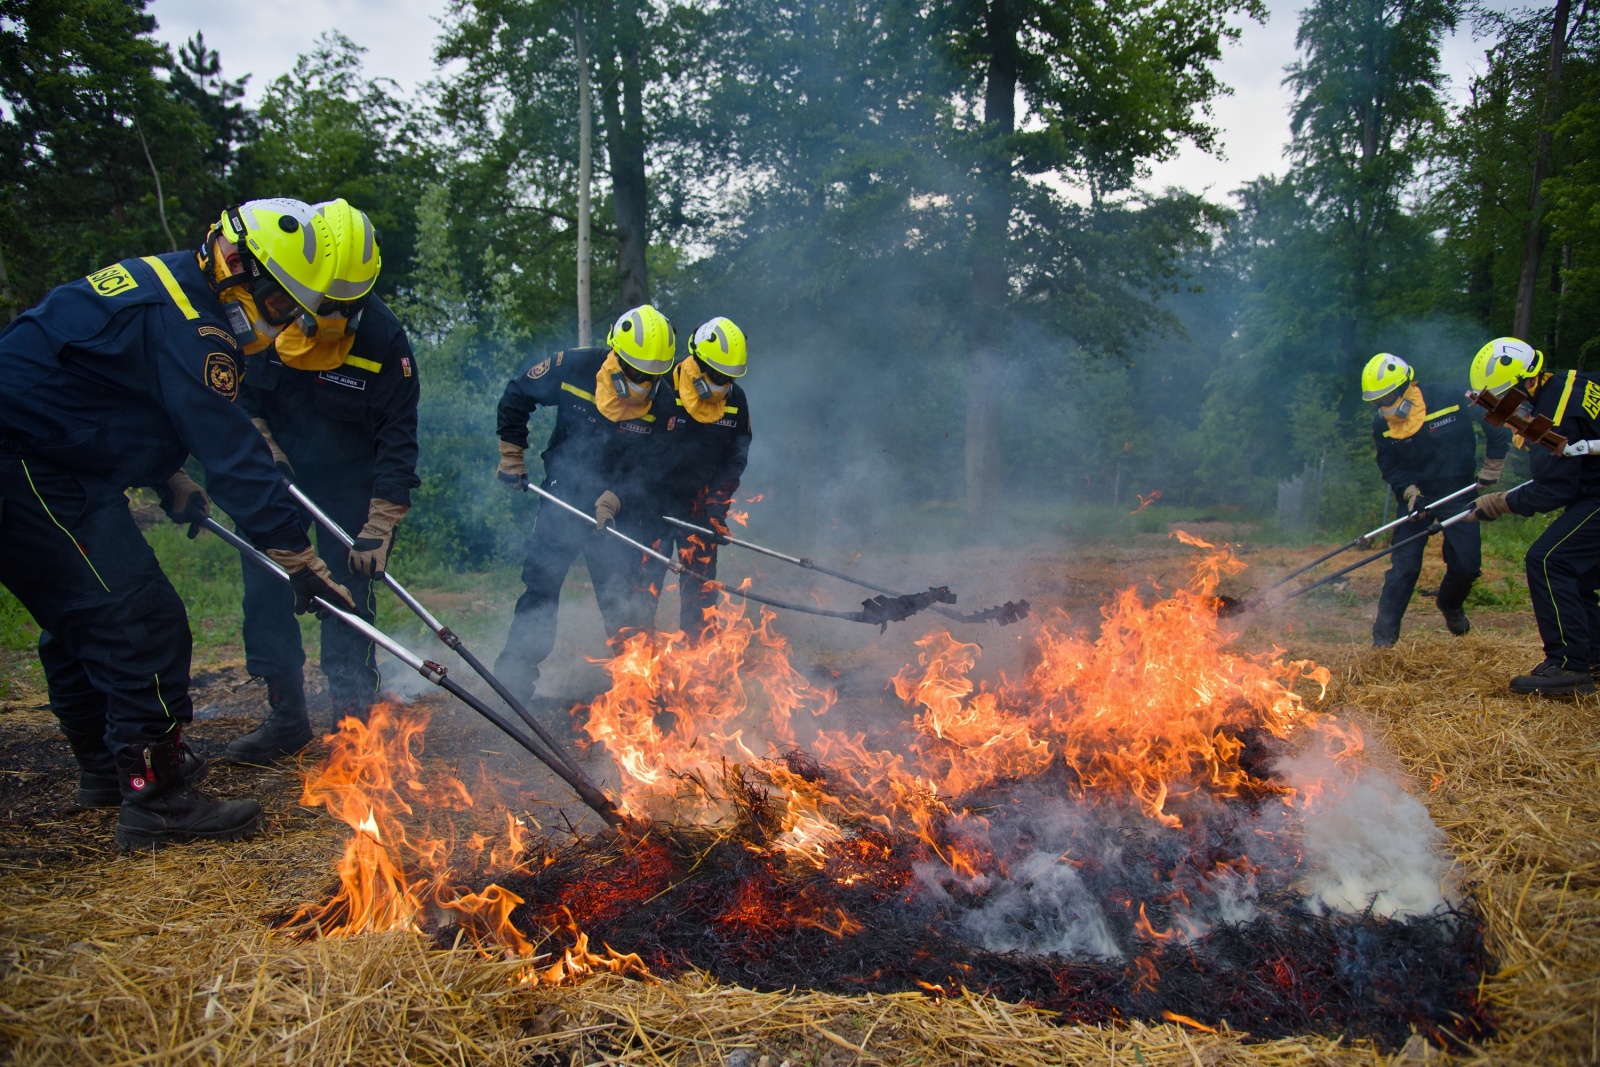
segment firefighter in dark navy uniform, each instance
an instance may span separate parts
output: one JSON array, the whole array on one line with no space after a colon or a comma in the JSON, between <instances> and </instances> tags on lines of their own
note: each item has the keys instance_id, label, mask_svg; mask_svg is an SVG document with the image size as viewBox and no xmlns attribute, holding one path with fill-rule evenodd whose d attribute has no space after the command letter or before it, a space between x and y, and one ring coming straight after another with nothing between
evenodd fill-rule
<instances>
[{"instance_id":1,"label":"firefighter in dark navy uniform","mask_svg":"<svg viewBox=\"0 0 1600 1067\"><path fill-rule=\"evenodd\" d=\"M697 328L688 345L689 354L674 367L672 391L664 390L655 403L656 420L665 427L650 463L650 479L658 512L727 533L727 517L747 464L752 437L748 400L738 380L747 370L747 343L742 330L729 319L719 316ZM679 578L680 628L693 640L701 639L708 624L706 610L715 602L715 587L686 573ZM716 578L717 545L701 535L675 528L667 530L682 564L706 578ZM665 567L655 566L646 588L657 587Z\"/></svg>"},{"instance_id":2,"label":"firefighter in dark navy uniform","mask_svg":"<svg viewBox=\"0 0 1600 1067\"><path fill-rule=\"evenodd\" d=\"M1600 665L1600 462L1600 376L1573 371L1546 373L1543 354L1517 338L1501 337L1481 347L1471 366L1472 389L1495 399L1514 395L1522 401L1522 418L1545 416L1563 440L1522 442L1529 451L1531 484L1479 497L1473 517L1488 522L1508 514L1527 516L1555 511L1563 511L1530 546L1525 558L1526 577L1546 658L1528 674L1511 679L1512 692L1559 696L1594 692L1593 674Z\"/></svg>"},{"instance_id":3,"label":"firefighter in dark navy uniform","mask_svg":"<svg viewBox=\"0 0 1600 1067\"><path fill-rule=\"evenodd\" d=\"M213 228L200 251L129 259L57 288L0 333L0 579L41 626L40 651L53 709L79 763L79 803L121 806L114 837L126 849L194 839L234 840L255 831L261 812L254 800L217 801L193 787L204 768L181 739L192 712L189 690L191 635L183 606L129 513L124 487L155 486L174 520L192 522L209 515L209 499L180 469L190 454L206 469L211 493L243 530L289 572L301 611L314 596L349 602L306 540L268 450L237 403L242 363L239 337L252 322L281 323L317 302L326 273L327 231L300 201L269 200L229 209L234 239Z\"/></svg>"},{"instance_id":4,"label":"firefighter in dark navy uniform","mask_svg":"<svg viewBox=\"0 0 1600 1067\"><path fill-rule=\"evenodd\" d=\"M592 509L599 526L615 522L619 530L645 544L659 544L663 539L661 519L646 506L647 490L623 477L621 471L638 469L628 458L648 449L659 427L651 406L673 364L676 337L670 323L655 307L646 304L622 314L609 332L605 347L567 349L534 363L507 384L498 406L499 480L514 489L527 485L528 417L538 407L556 407L556 421L543 455L546 490L580 509ZM526 546L522 579L526 589L517 602L506 646L496 661L495 672L518 696L530 695L539 676L539 665L554 647L558 599L566 574L579 553L584 555L608 633L614 638L624 629L649 626L655 602L639 586L644 570L638 552L558 508L542 502Z\"/></svg>"},{"instance_id":5,"label":"firefighter in dark navy uniform","mask_svg":"<svg viewBox=\"0 0 1600 1067\"><path fill-rule=\"evenodd\" d=\"M371 292L381 265L376 231L367 217L341 199L314 206L329 224L336 248L336 274L319 315L301 315L274 336L271 345L247 360L241 399L285 474L342 528L356 535L355 550L346 550L325 529L316 531L334 578L349 589L363 619L374 619L374 580L383 572L396 527L409 510L412 489L417 487L419 376L405 332L392 312ZM304 693L304 648L286 591L270 576L246 564L243 633L249 674L266 680L269 713L257 729L229 743L230 759L261 763L300 751L313 737ZM344 715L364 716L377 694L379 680L372 642L336 620L326 620L321 629L321 668L327 679L335 722Z\"/></svg>"},{"instance_id":6,"label":"firefighter in dark navy uniform","mask_svg":"<svg viewBox=\"0 0 1600 1067\"><path fill-rule=\"evenodd\" d=\"M1400 357L1381 352L1368 362L1362 373L1363 399L1375 405L1373 432L1378 465L1400 508L1414 512L1470 483L1474 478L1476 450L1475 425L1483 428L1486 456L1476 475L1481 488L1499 481L1512 435L1505 429L1484 424L1482 410L1469 403L1465 387L1416 383L1414 370ZM1481 570L1481 542L1477 526L1462 521L1443 530L1445 570L1435 601L1451 633L1460 637L1471 630L1463 605ZM1392 553L1372 632L1374 648L1392 647L1399 637L1402 619L1420 574L1428 538L1419 539ZM1414 537L1416 530L1402 525L1393 533L1393 543Z\"/></svg>"}]
</instances>

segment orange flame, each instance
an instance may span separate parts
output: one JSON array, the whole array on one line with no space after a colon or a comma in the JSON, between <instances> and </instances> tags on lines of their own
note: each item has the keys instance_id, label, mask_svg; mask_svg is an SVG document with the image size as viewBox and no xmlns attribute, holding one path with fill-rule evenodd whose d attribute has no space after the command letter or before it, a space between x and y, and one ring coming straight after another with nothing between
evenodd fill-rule
<instances>
[{"instance_id":1,"label":"orange flame","mask_svg":"<svg viewBox=\"0 0 1600 1067\"><path fill-rule=\"evenodd\" d=\"M1156 489L1147 495L1143 494L1136 494L1140 504L1129 514L1137 514L1141 512L1157 501L1162 498L1162 490Z\"/></svg>"}]
</instances>

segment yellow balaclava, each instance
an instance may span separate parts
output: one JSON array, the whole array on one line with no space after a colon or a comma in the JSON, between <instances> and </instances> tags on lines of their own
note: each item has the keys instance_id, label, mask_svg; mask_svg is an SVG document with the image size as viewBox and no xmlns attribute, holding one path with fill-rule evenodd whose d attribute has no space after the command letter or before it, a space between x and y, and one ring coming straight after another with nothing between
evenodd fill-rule
<instances>
[{"instance_id":1,"label":"yellow balaclava","mask_svg":"<svg viewBox=\"0 0 1600 1067\"><path fill-rule=\"evenodd\" d=\"M1422 426L1426 417L1426 408L1420 388L1414 381L1407 388L1401 400L1390 409L1383 409L1382 414L1389 427L1388 436L1393 439L1404 440L1414 435ZM1405 407L1409 403L1404 415L1390 414L1391 410L1397 410Z\"/></svg>"},{"instance_id":2,"label":"yellow balaclava","mask_svg":"<svg viewBox=\"0 0 1600 1067\"><path fill-rule=\"evenodd\" d=\"M614 349L608 355L597 373L594 392L595 402L603 416L615 423L643 416L649 409L654 382L638 383L631 380L623 373L619 354ZM623 395L618 395L618 383L622 385Z\"/></svg>"},{"instance_id":3,"label":"yellow balaclava","mask_svg":"<svg viewBox=\"0 0 1600 1067\"><path fill-rule=\"evenodd\" d=\"M355 339L355 331L350 328L351 322L342 315L326 316L301 315L283 329L276 339L276 355L286 365L298 370L317 371L333 369L342 365L351 352ZM304 330L308 320L315 323L315 333L309 336Z\"/></svg>"},{"instance_id":4,"label":"yellow balaclava","mask_svg":"<svg viewBox=\"0 0 1600 1067\"><path fill-rule=\"evenodd\" d=\"M706 377L698 361L692 356L678 363L675 370L675 381L678 397L684 407L695 421L702 424L710 424L722 418L725 412L724 402L731 389L731 383L717 384Z\"/></svg>"},{"instance_id":5,"label":"yellow balaclava","mask_svg":"<svg viewBox=\"0 0 1600 1067\"><path fill-rule=\"evenodd\" d=\"M261 314L247 285L237 284L221 290L217 298L224 306L224 313L231 331L239 341L243 355L256 355L270 346L282 328L270 324ZM226 267L219 254L210 260L204 255L199 256L202 269L209 270L213 282L221 282L226 276Z\"/></svg>"}]
</instances>

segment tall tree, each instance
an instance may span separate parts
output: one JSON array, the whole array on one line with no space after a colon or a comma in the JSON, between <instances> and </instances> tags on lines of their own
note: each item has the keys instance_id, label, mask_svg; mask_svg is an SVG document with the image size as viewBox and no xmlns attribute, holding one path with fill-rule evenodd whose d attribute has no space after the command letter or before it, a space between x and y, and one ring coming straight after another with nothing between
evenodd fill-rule
<instances>
[{"instance_id":1,"label":"tall tree","mask_svg":"<svg viewBox=\"0 0 1600 1067\"><path fill-rule=\"evenodd\" d=\"M1186 140L1210 150L1216 133L1209 123L1209 102L1223 89L1214 73L1222 41L1238 37L1234 15L1265 16L1259 0L1168 0L1151 4L1031 0L951 0L940 7L952 59L967 76L967 106L955 125L972 179L966 442L967 504L976 513L996 510L1003 491L1000 393L1001 350L1008 343L1016 290L1019 175L1029 178L1035 194L1053 200L1060 184L1085 189L1096 207L1125 191L1150 162L1167 158Z\"/></svg>"},{"instance_id":2,"label":"tall tree","mask_svg":"<svg viewBox=\"0 0 1600 1067\"><path fill-rule=\"evenodd\" d=\"M1445 121L1439 53L1441 38L1457 24L1458 0L1318 0L1303 12L1296 44L1304 57L1289 67L1286 81L1296 95L1291 120L1291 182L1303 193L1330 255L1321 258L1333 275L1336 342L1341 360L1336 372L1352 370L1365 356L1363 329L1375 320L1375 307L1393 299L1396 287L1414 287L1417 281L1400 275L1395 268L1404 244L1420 238L1417 226L1407 224L1403 201L1425 161L1429 138L1439 132Z\"/></svg>"}]
</instances>

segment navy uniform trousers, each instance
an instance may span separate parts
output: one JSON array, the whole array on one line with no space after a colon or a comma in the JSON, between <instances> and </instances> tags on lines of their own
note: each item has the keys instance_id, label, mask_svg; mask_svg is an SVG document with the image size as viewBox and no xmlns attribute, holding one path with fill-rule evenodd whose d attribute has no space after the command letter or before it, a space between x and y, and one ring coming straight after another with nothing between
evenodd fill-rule
<instances>
[{"instance_id":1,"label":"navy uniform trousers","mask_svg":"<svg viewBox=\"0 0 1600 1067\"><path fill-rule=\"evenodd\" d=\"M50 704L75 752L121 751L168 740L192 718L189 685L191 634L183 604L133 520L123 489L38 460L0 454L0 582L22 603L42 629L38 652L46 675Z\"/></svg>"},{"instance_id":2,"label":"navy uniform trousers","mask_svg":"<svg viewBox=\"0 0 1600 1067\"><path fill-rule=\"evenodd\" d=\"M1532 544L1525 558L1526 578L1546 657L1560 660L1568 669L1584 671L1600 661L1600 598L1596 591L1600 586L1600 499L1584 498L1566 508Z\"/></svg>"},{"instance_id":3,"label":"navy uniform trousers","mask_svg":"<svg viewBox=\"0 0 1600 1067\"><path fill-rule=\"evenodd\" d=\"M1391 554L1372 634L1375 639L1392 642L1398 639L1402 619L1419 578L1427 545L1433 541L1432 536L1415 541ZM1443 530L1443 553L1446 569L1436 600L1441 609L1452 610L1462 606L1481 570L1481 538L1479 525L1471 522L1459 522ZM1398 527L1391 536L1391 544L1413 537L1425 527L1423 523Z\"/></svg>"},{"instance_id":4,"label":"navy uniform trousers","mask_svg":"<svg viewBox=\"0 0 1600 1067\"><path fill-rule=\"evenodd\" d=\"M243 567L243 631L247 671L255 677L274 678L297 675L305 661L301 630L293 609L293 593L287 583L247 561ZM329 694L336 710L348 710L355 706L364 712L377 696L379 681L373 645L364 636L334 617L321 622L321 667L328 680ZM319 527L316 531L317 552L327 565L333 580L348 589L361 617L370 622L375 618L375 592L371 580L348 569L349 550L332 535ZM362 487L341 490L313 486L302 479L300 483L312 500L350 535L355 537L368 518L370 491ZM311 519L303 515L304 526L309 530Z\"/></svg>"}]
</instances>

